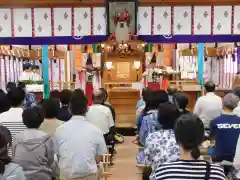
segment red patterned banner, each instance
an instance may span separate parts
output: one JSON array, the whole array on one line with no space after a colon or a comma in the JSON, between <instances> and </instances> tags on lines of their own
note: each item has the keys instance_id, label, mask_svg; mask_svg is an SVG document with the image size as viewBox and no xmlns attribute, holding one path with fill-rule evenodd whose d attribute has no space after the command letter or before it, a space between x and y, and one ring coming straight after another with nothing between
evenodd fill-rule
<instances>
[{"instance_id":1,"label":"red patterned banner","mask_svg":"<svg viewBox=\"0 0 240 180\"><path fill-rule=\"evenodd\" d=\"M154 35L154 6L151 7L152 11L152 15L151 26L151 35Z\"/></svg>"},{"instance_id":2,"label":"red patterned banner","mask_svg":"<svg viewBox=\"0 0 240 180\"><path fill-rule=\"evenodd\" d=\"M35 25L34 18L35 20L34 15L34 8L31 8L32 22L32 37L35 37Z\"/></svg>"},{"instance_id":3,"label":"red patterned banner","mask_svg":"<svg viewBox=\"0 0 240 180\"><path fill-rule=\"evenodd\" d=\"M54 37L54 11L52 7L51 10L51 18L52 32L52 37Z\"/></svg>"}]
</instances>

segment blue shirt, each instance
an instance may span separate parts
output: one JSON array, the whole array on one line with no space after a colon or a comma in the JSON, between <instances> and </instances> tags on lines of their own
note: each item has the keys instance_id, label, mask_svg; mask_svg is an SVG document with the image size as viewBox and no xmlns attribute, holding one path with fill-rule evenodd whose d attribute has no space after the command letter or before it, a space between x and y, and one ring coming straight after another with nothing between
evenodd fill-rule
<instances>
[{"instance_id":1,"label":"blue shirt","mask_svg":"<svg viewBox=\"0 0 240 180\"><path fill-rule=\"evenodd\" d=\"M214 120L213 120L211 124L211 132L215 139L216 157L218 161L227 160L232 162L235 154L238 138L240 133L240 117L237 116L233 114L223 114Z\"/></svg>"},{"instance_id":2,"label":"blue shirt","mask_svg":"<svg viewBox=\"0 0 240 180\"><path fill-rule=\"evenodd\" d=\"M149 134L154 132L160 129L160 124L158 122L158 111L156 110L151 110L149 111L148 111L146 115L143 118L139 134L140 143L143 145L145 145L145 141L147 137Z\"/></svg>"},{"instance_id":3,"label":"blue shirt","mask_svg":"<svg viewBox=\"0 0 240 180\"><path fill-rule=\"evenodd\" d=\"M141 99L137 102L136 106L136 110L137 109L142 106L145 106L145 101L142 99Z\"/></svg>"}]
</instances>

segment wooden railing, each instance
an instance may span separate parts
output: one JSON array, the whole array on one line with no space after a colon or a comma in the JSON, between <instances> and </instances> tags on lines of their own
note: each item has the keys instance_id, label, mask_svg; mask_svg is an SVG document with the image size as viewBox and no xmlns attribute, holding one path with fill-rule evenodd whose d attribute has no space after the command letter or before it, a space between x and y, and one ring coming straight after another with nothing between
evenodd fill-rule
<instances>
[{"instance_id":1,"label":"wooden railing","mask_svg":"<svg viewBox=\"0 0 240 180\"><path fill-rule=\"evenodd\" d=\"M174 86L180 91L201 91L201 86L197 84L196 80L172 80L174 81L169 81L169 84Z\"/></svg>"}]
</instances>

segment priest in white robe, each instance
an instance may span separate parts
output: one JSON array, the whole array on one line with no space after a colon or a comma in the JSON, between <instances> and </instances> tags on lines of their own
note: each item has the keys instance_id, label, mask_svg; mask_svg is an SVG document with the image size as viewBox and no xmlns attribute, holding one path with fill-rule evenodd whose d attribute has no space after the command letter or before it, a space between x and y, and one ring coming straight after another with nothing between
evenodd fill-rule
<instances>
[{"instance_id":1,"label":"priest in white robe","mask_svg":"<svg viewBox=\"0 0 240 180\"><path fill-rule=\"evenodd\" d=\"M23 65L23 72L20 74L19 81L25 81L32 80L32 65L30 63L26 63L24 64Z\"/></svg>"},{"instance_id":2,"label":"priest in white robe","mask_svg":"<svg viewBox=\"0 0 240 180\"><path fill-rule=\"evenodd\" d=\"M42 76L40 74L40 69L38 65L33 65L32 70L32 80L35 81L42 81Z\"/></svg>"}]
</instances>

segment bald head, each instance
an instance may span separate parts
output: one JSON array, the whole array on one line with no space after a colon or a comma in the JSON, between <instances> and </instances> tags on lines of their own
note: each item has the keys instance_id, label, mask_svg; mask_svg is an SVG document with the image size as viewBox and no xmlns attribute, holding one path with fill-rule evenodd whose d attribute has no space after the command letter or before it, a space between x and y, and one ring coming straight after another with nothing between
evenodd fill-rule
<instances>
[{"instance_id":1,"label":"bald head","mask_svg":"<svg viewBox=\"0 0 240 180\"><path fill-rule=\"evenodd\" d=\"M103 103L105 99L105 93L99 89L93 91L93 95L92 100L93 98L94 103L99 104Z\"/></svg>"}]
</instances>

